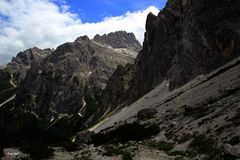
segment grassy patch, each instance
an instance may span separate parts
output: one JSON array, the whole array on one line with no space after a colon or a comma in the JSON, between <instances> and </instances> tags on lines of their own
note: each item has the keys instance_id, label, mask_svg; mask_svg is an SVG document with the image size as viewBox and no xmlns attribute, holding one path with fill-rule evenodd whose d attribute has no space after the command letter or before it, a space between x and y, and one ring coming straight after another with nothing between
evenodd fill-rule
<instances>
[{"instance_id":1,"label":"grassy patch","mask_svg":"<svg viewBox=\"0 0 240 160\"><path fill-rule=\"evenodd\" d=\"M239 87L232 87L222 90L220 90L218 91L221 96L221 98L228 97L228 96L233 94L239 91L240 89Z\"/></svg>"},{"instance_id":2,"label":"grassy patch","mask_svg":"<svg viewBox=\"0 0 240 160\"><path fill-rule=\"evenodd\" d=\"M189 146L190 148L189 150L185 151L174 151L169 153L169 155L174 156L178 155L186 157L193 158L197 156L199 154L204 155L206 156L202 159L205 160L221 160L222 156L217 148L217 145L214 139L207 137L204 135L198 135L194 137Z\"/></svg>"},{"instance_id":3,"label":"grassy patch","mask_svg":"<svg viewBox=\"0 0 240 160\"><path fill-rule=\"evenodd\" d=\"M69 140L67 141L61 142L60 145L63 146L66 150L66 151L70 152L77 151L77 147L79 146L75 143Z\"/></svg>"},{"instance_id":4,"label":"grassy patch","mask_svg":"<svg viewBox=\"0 0 240 160\"><path fill-rule=\"evenodd\" d=\"M30 154L33 159L42 159L51 157L53 153L53 149L49 147L48 146L48 145L40 141L36 142L29 142L26 144L21 146L20 149L22 152Z\"/></svg>"},{"instance_id":5,"label":"grassy patch","mask_svg":"<svg viewBox=\"0 0 240 160\"><path fill-rule=\"evenodd\" d=\"M124 152L122 155L123 160L132 160L132 156L131 153L127 152Z\"/></svg>"},{"instance_id":6,"label":"grassy patch","mask_svg":"<svg viewBox=\"0 0 240 160\"><path fill-rule=\"evenodd\" d=\"M105 148L106 151L104 155L109 156L117 156L121 155L123 160L132 160L132 156L131 153L130 153L121 147L107 146Z\"/></svg>"},{"instance_id":7,"label":"grassy patch","mask_svg":"<svg viewBox=\"0 0 240 160\"><path fill-rule=\"evenodd\" d=\"M195 150L199 153L203 154L207 154L210 153L215 150L215 145L216 145L214 140L205 136L206 135L197 135L192 141L190 144L190 147Z\"/></svg>"},{"instance_id":8,"label":"grassy patch","mask_svg":"<svg viewBox=\"0 0 240 160\"><path fill-rule=\"evenodd\" d=\"M234 126L239 126L240 124L240 112L239 111L230 119L228 120L231 121Z\"/></svg>"},{"instance_id":9,"label":"grassy patch","mask_svg":"<svg viewBox=\"0 0 240 160\"><path fill-rule=\"evenodd\" d=\"M91 114L95 113L98 108L98 101L93 97L87 97L86 100L86 113L87 115L91 115Z\"/></svg>"},{"instance_id":10,"label":"grassy patch","mask_svg":"<svg viewBox=\"0 0 240 160\"><path fill-rule=\"evenodd\" d=\"M197 135L192 141L190 144L191 149L195 150L196 151L200 154L203 154L207 156L203 159L206 160L220 160L219 154L219 150L217 149L217 145L214 139L207 137L204 135Z\"/></svg>"},{"instance_id":11,"label":"grassy patch","mask_svg":"<svg viewBox=\"0 0 240 160\"><path fill-rule=\"evenodd\" d=\"M88 155L81 155L79 158L77 154L74 158L74 160L90 160L90 156Z\"/></svg>"},{"instance_id":12,"label":"grassy patch","mask_svg":"<svg viewBox=\"0 0 240 160\"><path fill-rule=\"evenodd\" d=\"M230 144L234 146L235 145L239 144L240 142L240 136L235 136L231 138L228 142L228 144Z\"/></svg>"},{"instance_id":13,"label":"grassy patch","mask_svg":"<svg viewBox=\"0 0 240 160\"><path fill-rule=\"evenodd\" d=\"M12 87L13 86L9 83L11 79L11 75L9 69L7 68L3 69L1 69L0 72L0 92L4 90L8 89Z\"/></svg>"},{"instance_id":14,"label":"grassy patch","mask_svg":"<svg viewBox=\"0 0 240 160\"><path fill-rule=\"evenodd\" d=\"M145 144L149 147L159 150L167 152L173 149L174 148L174 144L169 142L161 141L157 142L152 141L148 142Z\"/></svg>"},{"instance_id":15,"label":"grassy patch","mask_svg":"<svg viewBox=\"0 0 240 160\"><path fill-rule=\"evenodd\" d=\"M99 145L109 143L125 143L131 140L136 141L144 140L150 138L150 137L159 133L159 126L156 124L140 124L136 122L128 124L124 124L111 130L111 128L109 131L105 131L105 133L98 133L92 136L92 141L95 145Z\"/></svg>"},{"instance_id":16,"label":"grassy patch","mask_svg":"<svg viewBox=\"0 0 240 160\"><path fill-rule=\"evenodd\" d=\"M208 97L206 101L206 104L212 104L217 102L221 97Z\"/></svg>"},{"instance_id":17,"label":"grassy patch","mask_svg":"<svg viewBox=\"0 0 240 160\"><path fill-rule=\"evenodd\" d=\"M121 155L122 151L122 149L115 147L111 146L107 146L105 147L106 153L105 151L104 155L109 156Z\"/></svg>"},{"instance_id":18,"label":"grassy patch","mask_svg":"<svg viewBox=\"0 0 240 160\"><path fill-rule=\"evenodd\" d=\"M179 144L181 144L185 142L186 142L192 138L192 135L184 133L184 134L181 135L181 137L177 137L173 140L175 141Z\"/></svg>"},{"instance_id":19,"label":"grassy patch","mask_svg":"<svg viewBox=\"0 0 240 160\"><path fill-rule=\"evenodd\" d=\"M197 152L193 150L188 150L190 151L174 151L169 153L170 156L177 156L178 155L186 157L193 158L197 156Z\"/></svg>"},{"instance_id":20,"label":"grassy patch","mask_svg":"<svg viewBox=\"0 0 240 160\"><path fill-rule=\"evenodd\" d=\"M88 160L91 159L87 156L83 156L78 160Z\"/></svg>"}]
</instances>

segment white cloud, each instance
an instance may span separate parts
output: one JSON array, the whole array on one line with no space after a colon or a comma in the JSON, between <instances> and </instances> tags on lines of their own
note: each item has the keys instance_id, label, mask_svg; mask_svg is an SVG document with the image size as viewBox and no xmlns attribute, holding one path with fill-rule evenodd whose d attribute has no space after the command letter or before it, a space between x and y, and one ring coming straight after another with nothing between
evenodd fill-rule
<instances>
[{"instance_id":1,"label":"white cloud","mask_svg":"<svg viewBox=\"0 0 240 160\"><path fill-rule=\"evenodd\" d=\"M142 42L145 29L145 23L147 14L151 12L157 15L158 11L157 7L150 6L146 9L142 11L128 12L121 16L115 17L106 17L103 21L95 23L82 23L81 19L76 14L69 12L69 7L65 3L61 6L56 5L52 0L1 0L0 3L0 65L10 61L12 56L21 51L35 46L41 48L54 48L61 44L69 41L73 41L77 37L83 35L87 35L91 38L97 34L102 34L112 32L112 31L123 30L134 33L139 41Z\"/></svg>"}]
</instances>

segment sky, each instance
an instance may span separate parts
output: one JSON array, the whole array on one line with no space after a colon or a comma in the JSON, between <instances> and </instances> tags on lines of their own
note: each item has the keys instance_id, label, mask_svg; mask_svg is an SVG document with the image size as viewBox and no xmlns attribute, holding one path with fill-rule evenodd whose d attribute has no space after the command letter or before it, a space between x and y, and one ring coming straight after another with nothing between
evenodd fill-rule
<instances>
[{"instance_id":1,"label":"sky","mask_svg":"<svg viewBox=\"0 0 240 160\"><path fill-rule=\"evenodd\" d=\"M103 34L120 30L124 30L128 32L133 32L138 40L142 43L144 38L146 16L150 12L157 14L165 6L166 0L0 0L0 65L3 65L10 61L13 56L14 56L19 52L33 47L37 47L42 49L47 48L56 48L57 46L66 42L73 42L78 36L86 35L92 38L97 34Z\"/></svg>"}]
</instances>

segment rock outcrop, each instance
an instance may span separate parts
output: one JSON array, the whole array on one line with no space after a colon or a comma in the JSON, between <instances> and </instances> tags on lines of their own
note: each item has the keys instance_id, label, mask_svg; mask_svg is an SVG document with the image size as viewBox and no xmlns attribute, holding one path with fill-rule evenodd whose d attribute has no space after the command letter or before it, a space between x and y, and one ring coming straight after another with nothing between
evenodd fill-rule
<instances>
[{"instance_id":1,"label":"rock outcrop","mask_svg":"<svg viewBox=\"0 0 240 160\"><path fill-rule=\"evenodd\" d=\"M47 55L51 54L52 50L50 49L46 49L42 50L38 48L34 47L35 48L31 48L22 52L19 52L16 57L13 57L10 63L7 64L7 66L10 70L10 71L13 75L16 80L20 81L24 79L27 72L33 63L36 63L42 61Z\"/></svg>"},{"instance_id":2,"label":"rock outcrop","mask_svg":"<svg viewBox=\"0 0 240 160\"><path fill-rule=\"evenodd\" d=\"M105 44L114 48L125 48L133 50L137 52L139 52L142 48L141 44L139 42L136 38L134 34L132 33L128 33L125 31L115 31L117 32L112 32L108 34L105 34L101 36L100 35L96 35L93 39L95 41L100 43Z\"/></svg>"},{"instance_id":3,"label":"rock outcrop","mask_svg":"<svg viewBox=\"0 0 240 160\"><path fill-rule=\"evenodd\" d=\"M102 144L113 143L113 144L122 143L122 140L134 141L136 137L143 136L137 139L140 147L146 145L149 147L156 148L169 154L175 156L173 159L177 159L177 156L183 156L181 159L193 160L198 159L235 159L239 158L240 132L240 98L240 78L239 74L240 68L240 57L239 57L204 76L200 76L181 87L170 92L166 92L168 82L164 82L129 106L123 108L117 112L109 116L101 121L89 130L97 134L92 139L97 144ZM150 131L145 132L143 128L138 128L136 124L141 124L145 125L150 124L159 129L147 139L147 135L142 136L144 132L150 134ZM135 131L133 137L131 130Z\"/></svg>"},{"instance_id":4,"label":"rock outcrop","mask_svg":"<svg viewBox=\"0 0 240 160\"><path fill-rule=\"evenodd\" d=\"M147 16L145 38L142 51L138 55L132 71L132 78L127 82L123 82L129 84L129 88L125 97L129 97L127 100L130 104L154 88L159 84L165 80L170 80L169 89L172 90L181 86L197 76L206 74L240 55L240 37L239 33L240 23L240 18L239 14L240 2L235 0L222 1L204 0L169 0L165 8L156 16L151 13ZM110 79L121 79L121 76ZM119 95L126 94L126 90Z\"/></svg>"},{"instance_id":5,"label":"rock outcrop","mask_svg":"<svg viewBox=\"0 0 240 160\"><path fill-rule=\"evenodd\" d=\"M79 132L75 138L75 144L69 148L75 148L75 152L66 152L61 149L55 149L52 159L92 159L160 159L212 160L229 159L236 159L240 157L240 56L240 33L240 2L236 0L169 0L166 7L156 16L150 13L147 18L145 38L143 47L134 64L126 64L134 61L135 50L130 47L121 48L122 44L115 47L105 40L107 36L96 36L92 41L86 36L77 38L74 42L63 44L41 61L32 64L25 78L19 86L15 102L11 102L0 108L0 141L7 146L9 139L4 137L13 137L20 140L16 141L17 146L28 143L29 139L35 139L34 143L27 145L26 153L36 153L41 156L37 145L50 140L55 145L54 139L72 137L76 130L98 120L98 123L87 130ZM50 157L53 151L49 152L49 147L42 144L46 154ZM11 74L6 73L4 82L11 83Z\"/></svg>"},{"instance_id":6,"label":"rock outcrop","mask_svg":"<svg viewBox=\"0 0 240 160\"><path fill-rule=\"evenodd\" d=\"M109 79L106 87L103 91L103 92L101 96L101 103L105 108L105 110L109 109L109 111L112 110L117 109L118 105L119 104L125 100L128 99L127 94L127 92L129 88L129 82L132 78L133 74L133 65L131 64L127 64L125 67L121 65L119 65L113 74ZM122 103L121 106L127 105Z\"/></svg>"},{"instance_id":7,"label":"rock outcrop","mask_svg":"<svg viewBox=\"0 0 240 160\"><path fill-rule=\"evenodd\" d=\"M95 97L100 94L102 89L105 88L107 81L118 65L123 65L127 63L133 63L136 54L134 51L126 49L122 50L115 49L89 39L86 35L78 38L73 43L66 43L60 46L42 61L38 63L33 63L25 78L19 87L16 97L16 106L22 106L27 110L33 112L38 116L50 120L48 121L55 119L63 114L67 114L70 115L79 113L80 117L86 117L94 113L98 110Z\"/></svg>"}]
</instances>

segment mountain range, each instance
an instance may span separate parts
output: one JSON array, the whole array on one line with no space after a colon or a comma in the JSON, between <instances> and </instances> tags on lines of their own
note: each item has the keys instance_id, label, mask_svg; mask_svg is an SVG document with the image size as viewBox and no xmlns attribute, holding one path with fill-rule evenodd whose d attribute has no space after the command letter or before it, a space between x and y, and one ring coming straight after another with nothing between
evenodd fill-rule
<instances>
[{"instance_id":1,"label":"mountain range","mask_svg":"<svg viewBox=\"0 0 240 160\"><path fill-rule=\"evenodd\" d=\"M55 49L43 49L34 48L18 53L13 60L0 70L0 131L0 137L2 154L6 159L8 152L21 154L11 158L34 159L111 159L115 160L122 159L139 159L168 160L176 159L191 160L230 160L240 158L240 121L239 117L240 105L240 33L240 2L233 0L168 0L165 8L155 15L151 13L147 16L145 38L142 47L133 34L122 31L102 35L96 35L92 40L85 36L78 37L74 42L68 42L59 46Z\"/></svg>"}]
</instances>

